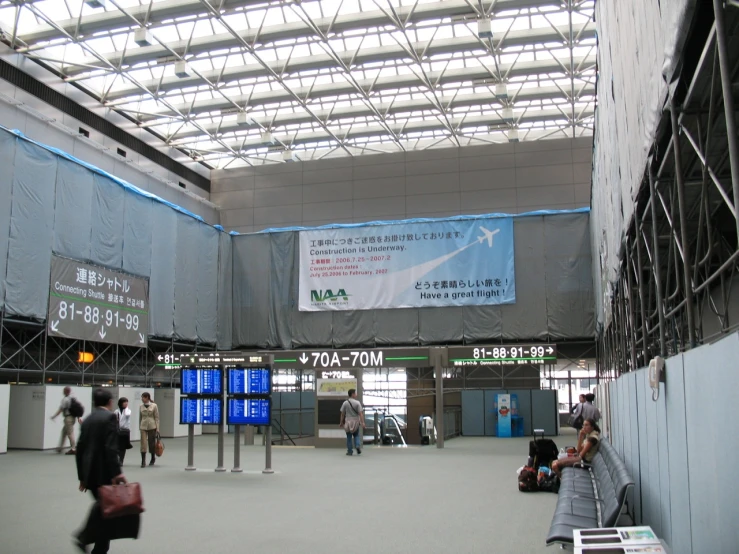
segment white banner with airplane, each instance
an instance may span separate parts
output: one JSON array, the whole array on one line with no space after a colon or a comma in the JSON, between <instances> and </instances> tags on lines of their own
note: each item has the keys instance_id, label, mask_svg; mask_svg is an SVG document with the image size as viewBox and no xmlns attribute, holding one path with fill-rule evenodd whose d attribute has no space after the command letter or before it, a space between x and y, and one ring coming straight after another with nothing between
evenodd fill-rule
<instances>
[{"instance_id":1,"label":"white banner with airplane","mask_svg":"<svg viewBox=\"0 0 739 554\"><path fill-rule=\"evenodd\" d=\"M348 310L484 305L515 303L515 277L513 220L509 217L494 218L464 218L433 221L429 220L381 224L343 226L299 232L300 252L299 309L303 311Z\"/></svg>"}]
</instances>

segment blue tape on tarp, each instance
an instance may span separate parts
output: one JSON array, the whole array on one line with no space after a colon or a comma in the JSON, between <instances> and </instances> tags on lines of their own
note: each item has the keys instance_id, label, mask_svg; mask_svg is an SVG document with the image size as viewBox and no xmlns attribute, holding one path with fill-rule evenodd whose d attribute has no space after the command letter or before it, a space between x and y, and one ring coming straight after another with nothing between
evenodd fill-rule
<instances>
[{"instance_id":1,"label":"blue tape on tarp","mask_svg":"<svg viewBox=\"0 0 739 554\"><path fill-rule=\"evenodd\" d=\"M516 218L547 215L558 215L588 213L592 210L588 207L563 210L539 210L517 214L495 213L475 215L463 215L440 218L415 218L400 220L381 220L369 222L350 224L331 224L315 227L302 227L270 228L251 234L272 233L327 229L354 228L373 226L394 225L399 225L411 223L422 223L446 221L474 220L479 219L502 218ZM232 230L231 235L241 235Z\"/></svg>"},{"instance_id":2,"label":"blue tape on tarp","mask_svg":"<svg viewBox=\"0 0 739 554\"><path fill-rule=\"evenodd\" d=\"M0 128L18 137L81 166L100 175L104 176L112 180L124 188L142 196L164 204L183 214L191 217L203 223L207 224L202 217L160 197L141 189L130 183L95 166L77 158L60 149L39 142L26 136L26 135L17 129L10 129L0 124Z\"/></svg>"}]
</instances>

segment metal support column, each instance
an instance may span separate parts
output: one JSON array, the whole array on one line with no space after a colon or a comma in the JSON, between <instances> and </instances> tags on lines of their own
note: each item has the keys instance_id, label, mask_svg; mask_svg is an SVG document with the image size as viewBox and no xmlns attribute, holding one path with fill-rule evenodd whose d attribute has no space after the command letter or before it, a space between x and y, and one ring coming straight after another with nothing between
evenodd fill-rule
<instances>
[{"instance_id":1,"label":"metal support column","mask_svg":"<svg viewBox=\"0 0 739 554\"><path fill-rule=\"evenodd\" d=\"M193 471L197 469L194 465L194 425L189 423L188 428L188 463L185 469L187 471Z\"/></svg>"},{"instance_id":2,"label":"metal support column","mask_svg":"<svg viewBox=\"0 0 739 554\"><path fill-rule=\"evenodd\" d=\"M266 436L265 455L265 468L262 473L265 474L272 474L275 472L272 468L272 424L266 426L266 430L265 432Z\"/></svg>"},{"instance_id":3,"label":"metal support column","mask_svg":"<svg viewBox=\"0 0 739 554\"><path fill-rule=\"evenodd\" d=\"M642 262L641 233L641 225L638 212L635 213L636 239L635 237L638 278L637 282L639 293L640 314L642 330L642 344L644 360L645 365L648 364L650 358L649 354L648 335L648 330L645 305L646 301L643 283L644 279L644 275Z\"/></svg>"},{"instance_id":4,"label":"metal support column","mask_svg":"<svg viewBox=\"0 0 739 554\"><path fill-rule=\"evenodd\" d=\"M230 470L236 473L243 471L240 466L240 442L241 426L237 424L234 429L234 467Z\"/></svg>"},{"instance_id":5,"label":"metal support column","mask_svg":"<svg viewBox=\"0 0 739 554\"><path fill-rule=\"evenodd\" d=\"M732 182L733 198L735 213L739 215L739 147L732 90L732 80L727 47L727 40L724 17L723 0L713 0L720 73L723 93L725 117L727 130L728 148ZM739 217L736 221L737 237L739 241Z\"/></svg>"},{"instance_id":6,"label":"metal support column","mask_svg":"<svg viewBox=\"0 0 739 554\"><path fill-rule=\"evenodd\" d=\"M218 431L218 463L215 469L216 472L225 472L226 470L224 463L224 446L225 434L224 423L220 423Z\"/></svg>"},{"instance_id":7,"label":"metal support column","mask_svg":"<svg viewBox=\"0 0 739 554\"><path fill-rule=\"evenodd\" d=\"M674 156L678 201L683 262L683 274L686 304L686 311L690 348L696 348L696 331L695 308L693 300L693 289L691 277L692 271L692 266L687 225L687 214L685 194L685 184L682 163L682 154L680 150L680 140L677 107L672 97L670 105Z\"/></svg>"},{"instance_id":8,"label":"metal support column","mask_svg":"<svg viewBox=\"0 0 739 554\"><path fill-rule=\"evenodd\" d=\"M665 322L661 275L661 271L659 249L659 242L657 224L656 191L655 179L650 159L648 170L652 227L652 269L654 274L656 301L658 315L660 354L663 358L666 357L665 330Z\"/></svg>"},{"instance_id":9,"label":"metal support column","mask_svg":"<svg viewBox=\"0 0 739 554\"><path fill-rule=\"evenodd\" d=\"M626 246L626 270L627 276L625 283L628 290L627 296L629 307L629 317L630 335L629 340L631 361L632 365L632 371L636 371L638 367L636 348L637 335L636 330L636 311L634 306L633 283L633 262L631 258L631 252L629 248L628 238Z\"/></svg>"},{"instance_id":10,"label":"metal support column","mask_svg":"<svg viewBox=\"0 0 739 554\"><path fill-rule=\"evenodd\" d=\"M444 392L443 383L443 362L440 350L435 348L432 352L434 363L436 386L436 419L435 424L437 435L437 448L444 449L444 401L443 396Z\"/></svg>"}]
</instances>

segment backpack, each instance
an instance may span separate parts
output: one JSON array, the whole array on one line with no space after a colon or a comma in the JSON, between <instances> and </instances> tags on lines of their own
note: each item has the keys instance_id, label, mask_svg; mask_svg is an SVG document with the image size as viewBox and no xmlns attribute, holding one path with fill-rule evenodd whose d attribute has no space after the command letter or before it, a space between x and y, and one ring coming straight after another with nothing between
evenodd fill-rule
<instances>
[{"instance_id":1,"label":"backpack","mask_svg":"<svg viewBox=\"0 0 739 554\"><path fill-rule=\"evenodd\" d=\"M537 492L539 488L537 480L537 472L531 467L524 467L521 471L518 477L518 487L520 492Z\"/></svg>"},{"instance_id":2,"label":"backpack","mask_svg":"<svg viewBox=\"0 0 739 554\"><path fill-rule=\"evenodd\" d=\"M72 397L70 399L70 404L68 410L70 416L77 418L81 418L84 414L84 407L76 398Z\"/></svg>"},{"instance_id":3,"label":"backpack","mask_svg":"<svg viewBox=\"0 0 739 554\"><path fill-rule=\"evenodd\" d=\"M544 475L537 481L538 490L548 492L558 493L560 486L560 480L554 472L552 472L548 475Z\"/></svg>"},{"instance_id":4,"label":"backpack","mask_svg":"<svg viewBox=\"0 0 739 554\"><path fill-rule=\"evenodd\" d=\"M559 452L557 447L553 440L549 439L537 439L529 442L529 461L531 467L539 467L543 466L550 467L552 462L557 460Z\"/></svg>"}]
</instances>

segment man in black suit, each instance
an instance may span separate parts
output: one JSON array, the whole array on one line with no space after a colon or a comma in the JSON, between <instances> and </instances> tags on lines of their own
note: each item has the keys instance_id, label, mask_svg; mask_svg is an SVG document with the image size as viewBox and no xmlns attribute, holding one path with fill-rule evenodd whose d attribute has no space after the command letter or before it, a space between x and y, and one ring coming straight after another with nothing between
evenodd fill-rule
<instances>
[{"instance_id":1,"label":"man in black suit","mask_svg":"<svg viewBox=\"0 0 739 554\"><path fill-rule=\"evenodd\" d=\"M118 432L117 419L112 412L113 400L110 392L101 388L93 391L93 412L83 421L76 451L76 462L79 481L79 491L84 492L88 489L97 500L99 486L111 484L122 484L127 482L122 472L118 454ZM86 552L87 545L95 543L93 554L108 553L111 537L111 524L103 519L97 502L91 510L84 528L75 535L74 543L82 552Z\"/></svg>"}]
</instances>

